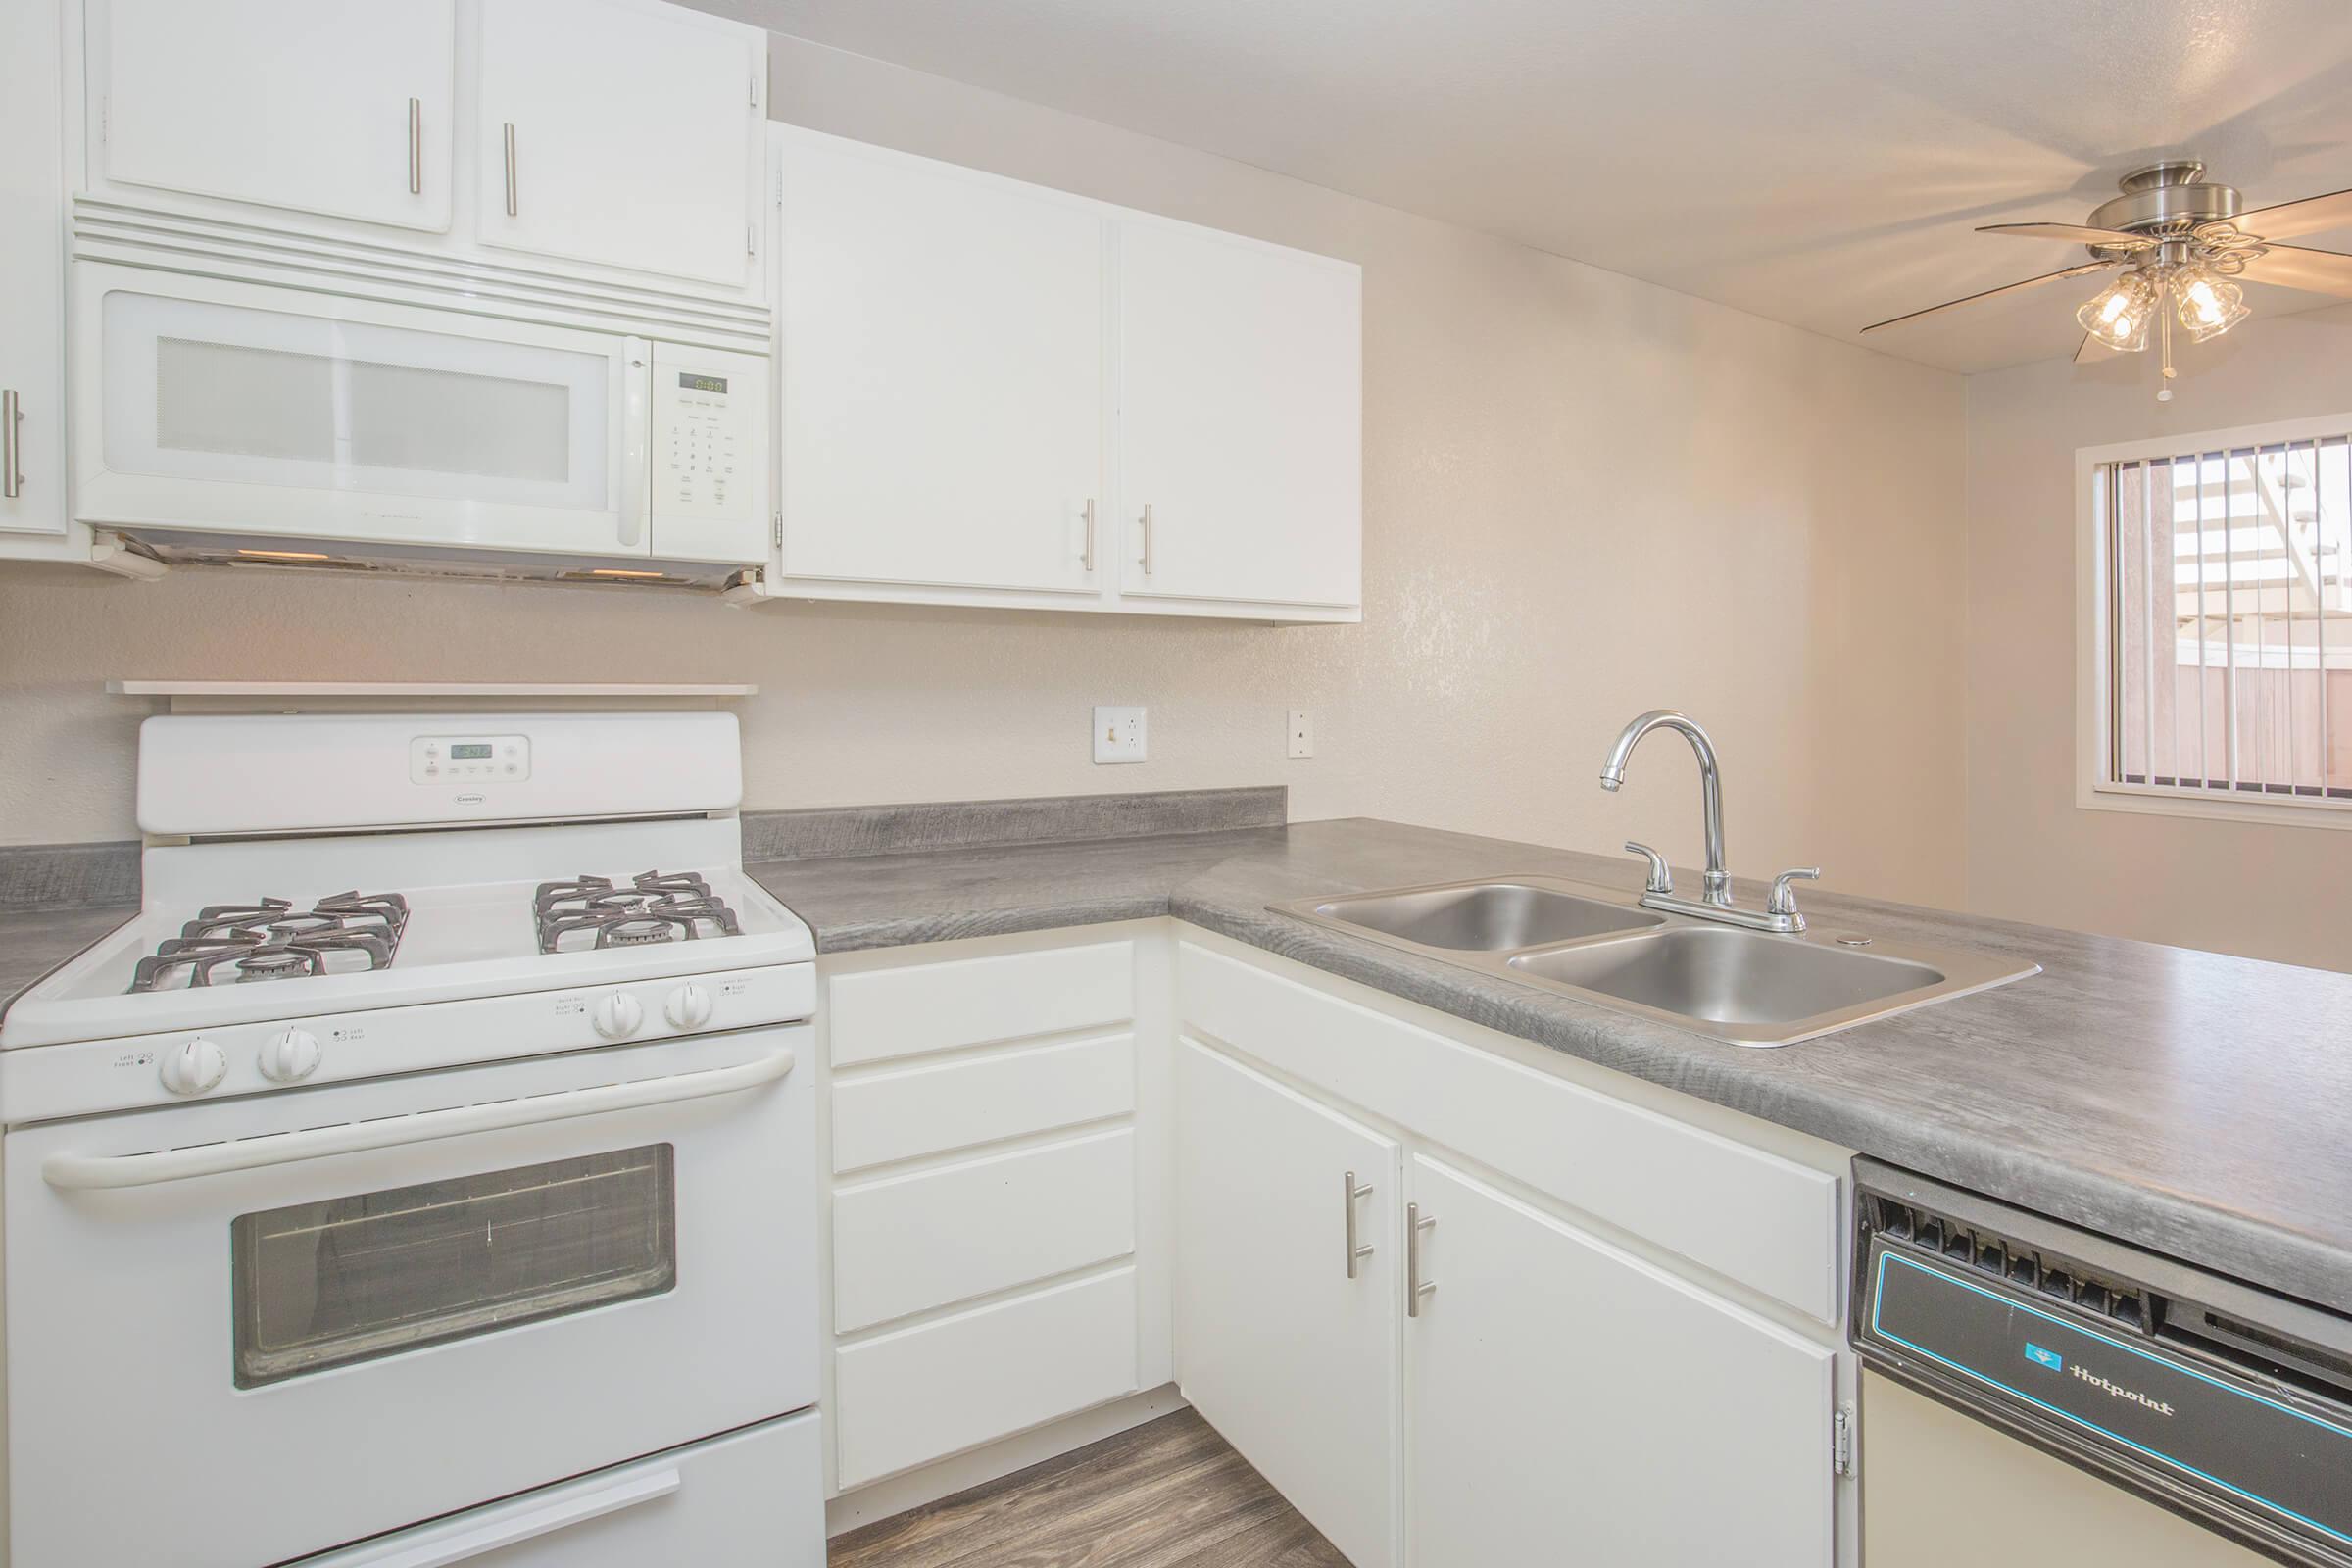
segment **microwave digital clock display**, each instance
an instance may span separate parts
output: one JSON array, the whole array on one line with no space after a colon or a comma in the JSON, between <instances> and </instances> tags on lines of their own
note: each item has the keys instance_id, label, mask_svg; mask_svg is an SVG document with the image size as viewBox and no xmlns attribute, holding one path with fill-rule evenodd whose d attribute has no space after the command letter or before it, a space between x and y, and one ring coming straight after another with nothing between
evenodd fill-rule
<instances>
[{"instance_id":1,"label":"microwave digital clock display","mask_svg":"<svg viewBox=\"0 0 2352 1568\"><path fill-rule=\"evenodd\" d=\"M678 376L678 385L684 390L722 394L728 391L728 382L727 378L682 372Z\"/></svg>"},{"instance_id":2,"label":"microwave digital clock display","mask_svg":"<svg viewBox=\"0 0 2352 1568\"><path fill-rule=\"evenodd\" d=\"M493 747L487 743L453 743L449 748L449 756L453 760L487 760L493 756Z\"/></svg>"}]
</instances>

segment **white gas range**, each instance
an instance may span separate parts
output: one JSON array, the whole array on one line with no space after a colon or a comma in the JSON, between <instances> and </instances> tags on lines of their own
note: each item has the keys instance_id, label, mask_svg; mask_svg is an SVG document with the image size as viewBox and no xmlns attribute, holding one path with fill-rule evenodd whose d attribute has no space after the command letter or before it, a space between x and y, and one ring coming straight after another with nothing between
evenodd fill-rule
<instances>
[{"instance_id":1,"label":"white gas range","mask_svg":"<svg viewBox=\"0 0 2352 1568\"><path fill-rule=\"evenodd\" d=\"M0 1022L0 1163L4 1163L11 1562L18 1568L153 1563L413 1568L486 1558L505 1568L671 1562L819 1565L823 1557L815 1333L815 1179L807 1037L814 997L811 934L740 868L738 732L731 714L701 713L179 716L149 719L141 738L142 913L28 990Z\"/></svg>"}]
</instances>

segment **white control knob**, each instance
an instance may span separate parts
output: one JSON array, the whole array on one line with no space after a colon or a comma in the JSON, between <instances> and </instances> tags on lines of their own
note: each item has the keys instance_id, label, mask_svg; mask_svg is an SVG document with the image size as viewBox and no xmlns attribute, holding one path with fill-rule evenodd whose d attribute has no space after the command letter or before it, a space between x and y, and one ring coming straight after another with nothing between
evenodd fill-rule
<instances>
[{"instance_id":1,"label":"white control knob","mask_svg":"<svg viewBox=\"0 0 2352 1568\"><path fill-rule=\"evenodd\" d=\"M595 1006L592 1017L593 1024L599 1035L609 1040L618 1040L634 1034L643 1023L643 1008L634 996L623 991L604 997Z\"/></svg>"},{"instance_id":2,"label":"white control knob","mask_svg":"<svg viewBox=\"0 0 2352 1568\"><path fill-rule=\"evenodd\" d=\"M275 1034L261 1049L258 1065L264 1077L274 1083L287 1084L300 1081L315 1072L320 1062L320 1050L317 1037L302 1029L288 1029Z\"/></svg>"},{"instance_id":3,"label":"white control knob","mask_svg":"<svg viewBox=\"0 0 2352 1568\"><path fill-rule=\"evenodd\" d=\"M168 1049L162 1056L161 1079L167 1089L177 1095L190 1096L207 1093L219 1085L225 1075L227 1063L221 1049L208 1039L197 1038Z\"/></svg>"},{"instance_id":4,"label":"white control knob","mask_svg":"<svg viewBox=\"0 0 2352 1568\"><path fill-rule=\"evenodd\" d=\"M713 1008L712 1000L708 990L699 984L688 982L672 991L665 1002L664 1016L672 1028L680 1030L698 1030L710 1019Z\"/></svg>"}]
</instances>

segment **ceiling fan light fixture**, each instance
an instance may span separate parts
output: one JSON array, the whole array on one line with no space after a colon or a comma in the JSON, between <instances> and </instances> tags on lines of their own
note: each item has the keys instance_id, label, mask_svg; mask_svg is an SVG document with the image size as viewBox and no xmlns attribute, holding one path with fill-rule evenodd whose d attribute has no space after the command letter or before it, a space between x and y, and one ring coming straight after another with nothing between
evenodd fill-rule
<instances>
[{"instance_id":1,"label":"ceiling fan light fixture","mask_svg":"<svg viewBox=\"0 0 2352 1568\"><path fill-rule=\"evenodd\" d=\"M2080 308L2076 317L2082 329L2105 347L2118 352L2139 352L2146 347L2148 326L2155 314L2157 291L2145 274L2136 269L2122 275Z\"/></svg>"},{"instance_id":2,"label":"ceiling fan light fixture","mask_svg":"<svg viewBox=\"0 0 2352 1568\"><path fill-rule=\"evenodd\" d=\"M2172 281L2181 324L2193 342L2201 343L2228 331L2251 314L2243 302L2242 290L2235 284L2219 277L2202 264L2193 264L2181 270Z\"/></svg>"}]
</instances>

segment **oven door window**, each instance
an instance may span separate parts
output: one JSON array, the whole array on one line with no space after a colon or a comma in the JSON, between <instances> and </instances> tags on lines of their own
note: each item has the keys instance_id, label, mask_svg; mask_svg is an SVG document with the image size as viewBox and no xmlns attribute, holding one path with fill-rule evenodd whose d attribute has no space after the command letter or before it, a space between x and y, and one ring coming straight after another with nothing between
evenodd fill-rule
<instances>
[{"instance_id":1,"label":"oven door window","mask_svg":"<svg viewBox=\"0 0 2352 1568\"><path fill-rule=\"evenodd\" d=\"M663 1144L250 1213L231 1225L236 1387L256 1388L297 1376L666 1292L676 1281L673 1148Z\"/></svg>"}]
</instances>

